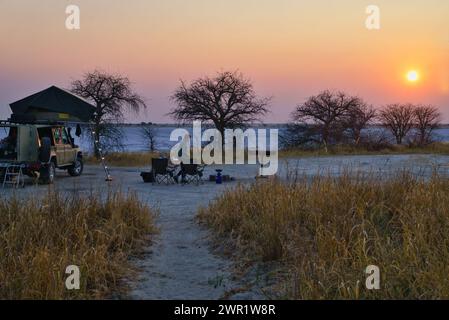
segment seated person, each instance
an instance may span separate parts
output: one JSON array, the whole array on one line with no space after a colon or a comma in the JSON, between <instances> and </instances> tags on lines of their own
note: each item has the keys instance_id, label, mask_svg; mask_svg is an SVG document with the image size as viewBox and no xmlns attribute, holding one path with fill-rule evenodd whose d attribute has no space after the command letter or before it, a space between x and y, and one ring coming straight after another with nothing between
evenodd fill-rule
<instances>
[{"instance_id":1,"label":"seated person","mask_svg":"<svg viewBox=\"0 0 449 320\"><path fill-rule=\"evenodd\" d=\"M179 171L176 175L175 172L179 166L174 163L173 163L171 158L169 158L168 167L167 165L167 170L172 178L173 178L176 183L180 183L178 182L178 178L181 173L181 171Z\"/></svg>"},{"instance_id":2,"label":"seated person","mask_svg":"<svg viewBox=\"0 0 449 320\"><path fill-rule=\"evenodd\" d=\"M182 169L182 167L181 168L178 172L176 172L178 173L173 175L173 178L176 183L179 183L179 178L181 175L182 180L181 181L182 183L185 182L185 175ZM182 162L181 165L182 166Z\"/></svg>"}]
</instances>

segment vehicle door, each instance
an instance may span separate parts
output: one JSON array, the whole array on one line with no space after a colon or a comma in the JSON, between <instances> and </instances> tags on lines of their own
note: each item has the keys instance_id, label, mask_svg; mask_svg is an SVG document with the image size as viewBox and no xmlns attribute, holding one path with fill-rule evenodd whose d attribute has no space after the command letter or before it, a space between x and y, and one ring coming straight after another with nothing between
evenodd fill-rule
<instances>
[{"instance_id":1,"label":"vehicle door","mask_svg":"<svg viewBox=\"0 0 449 320\"><path fill-rule=\"evenodd\" d=\"M62 133L62 131L60 127L58 128L53 128L52 131L54 140L56 156L57 158L57 165L59 166L67 164L66 162L65 155L65 146L63 142Z\"/></svg>"},{"instance_id":2,"label":"vehicle door","mask_svg":"<svg viewBox=\"0 0 449 320\"><path fill-rule=\"evenodd\" d=\"M66 128L61 128L62 140L64 147L65 159L65 163L70 164L74 162L76 157L76 150L73 146L68 134Z\"/></svg>"},{"instance_id":3,"label":"vehicle door","mask_svg":"<svg viewBox=\"0 0 449 320\"><path fill-rule=\"evenodd\" d=\"M18 154L18 161L37 161L38 159L39 149L37 132L35 127L28 125L18 126L18 136L17 145L16 149Z\"/></svg>"}]
</instances>

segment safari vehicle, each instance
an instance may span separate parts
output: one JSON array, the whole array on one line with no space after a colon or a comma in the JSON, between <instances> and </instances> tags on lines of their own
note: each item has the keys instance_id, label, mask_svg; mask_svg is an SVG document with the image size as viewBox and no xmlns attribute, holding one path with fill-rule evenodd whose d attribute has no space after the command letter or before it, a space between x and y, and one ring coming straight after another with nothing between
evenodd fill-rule
<instances>
[{"instance_id":1,"label":"safari vehicle","mask_svg":"<svg viewBox=\"0 0 449 320\"><path fill-rule=\"evenodd\" d=\"M40 182L47 184L53 183L55 176L55 169L67 170L68 174L72 176L80 176L83 171L83 155L79 148L75 143L70 131L65 127L63 123L45 123L41 122L27 123L17 123L10 121L0 121L0 137L4 137L0 142L0 177L2 183L8 168L12 167L20 168L23 174L34 178L38 178Z\"/></svg>"},{"instance_id":2,"label":"safari vehicle","mask_svg":"<svg viewBox=\"0 0 449 320\"><path fill-rule=\"evenodd\" d=\"M38 178L41 182L49 184L53 183L55 175L55 169L67 170L68 174L72 176L80 176L83 171L83 155L79 148L74 142L70 129L65 127L67 123L77 123L76 135L80 137L81 133L80 123L86 123L90 121L95 111L95 106L82 98L68 91L55 86L43 90L10 104L12 113L10 119L6 121L0 121L0 183L5 184L9 176L26 174L31 177Z\"/></svg>"}]
</instances>

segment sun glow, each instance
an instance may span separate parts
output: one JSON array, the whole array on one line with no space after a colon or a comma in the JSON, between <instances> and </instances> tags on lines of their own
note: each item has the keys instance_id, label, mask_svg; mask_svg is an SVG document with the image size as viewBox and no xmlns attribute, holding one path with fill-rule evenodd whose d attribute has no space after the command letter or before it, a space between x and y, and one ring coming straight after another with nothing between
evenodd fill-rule
<instances>
[{"instance_id":1,"label":"sun glow","mask_svg":"<svg viewBox=\"0 0 449 320\"><path fill-rule=\"evenodd\" d=\"M408 81L411 82L415 82L419 80L419 75L417 71L415 70L412 70L408 71L406 76Z\"/></svg>"}]
</instances>

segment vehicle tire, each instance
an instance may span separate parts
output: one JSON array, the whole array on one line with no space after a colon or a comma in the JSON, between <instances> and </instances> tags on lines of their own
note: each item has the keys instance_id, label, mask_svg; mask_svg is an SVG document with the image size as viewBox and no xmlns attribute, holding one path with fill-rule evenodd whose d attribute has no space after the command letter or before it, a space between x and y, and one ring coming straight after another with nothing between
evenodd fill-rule
<instances>
[{"instance_id":1,"label":"vehicle tire","mask_svg":"<svg viewBox=\"0 0 449 320\"><path fill-rule=\"evenodd\" d=\"M79 176L82 174L83 170L83 162L82 158L78 157L75 162L73 166L69 167L68 170L69 175L74 177Z\"/></svg>"},{"instance_id":2,"label":"vehicle tire","mask_svg":"<svg viewBox=\"0 0 449 320\"><path fill-rule=\"evenodd\" d=\"M39 181L44 184L53 184L55 176L55 165L53 161L46 165L40 169L40 176Z\"/></svg>"}]
</instances>

